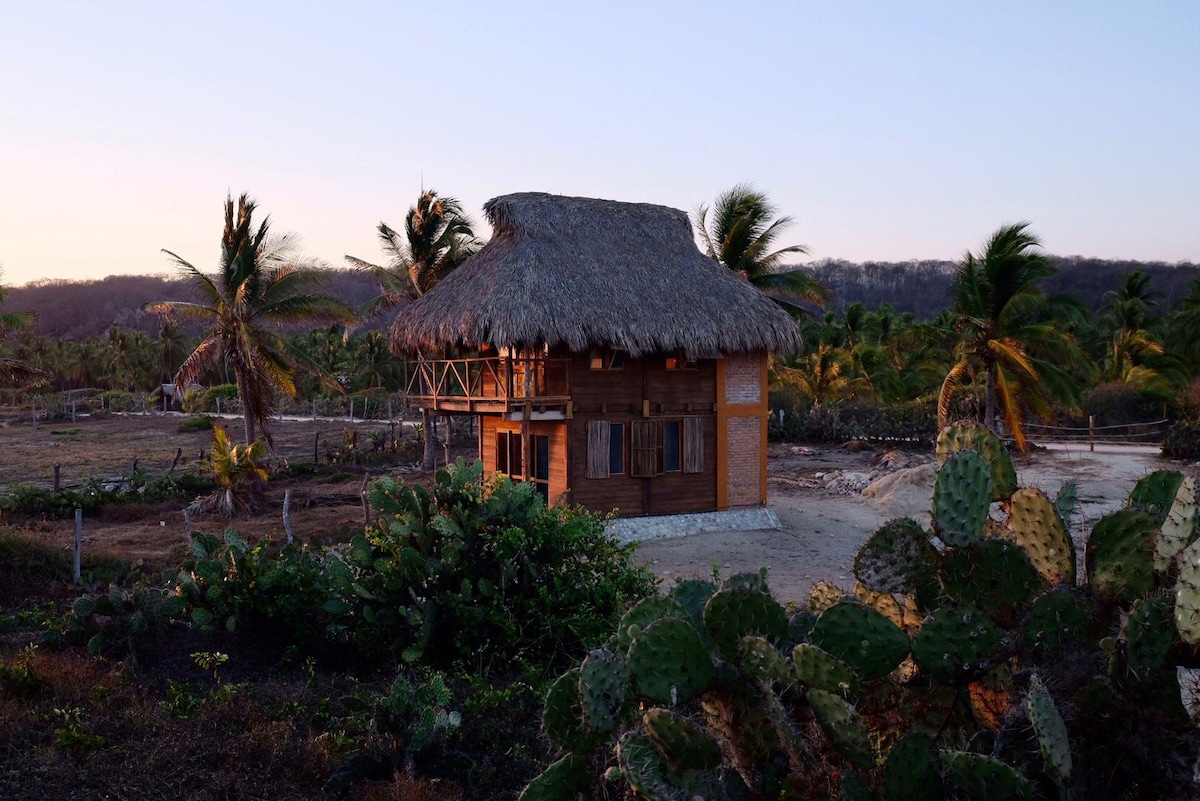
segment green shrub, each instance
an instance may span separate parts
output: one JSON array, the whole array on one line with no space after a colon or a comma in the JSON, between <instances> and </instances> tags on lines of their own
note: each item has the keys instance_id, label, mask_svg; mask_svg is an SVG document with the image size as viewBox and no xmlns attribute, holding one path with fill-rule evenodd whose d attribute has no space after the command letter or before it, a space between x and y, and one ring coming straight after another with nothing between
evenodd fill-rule
<instances>
[{"instance_id":1,"label":"green shrub","mask_svg":"<svg viewBox=\"0 0 1200 801\"><path fill-rule=\"evenodd\" d=\"M849 401L810 410L801 406L773 406L774 411L769 421L768 436L774 441L840 444L854 439L920 445L932 444L937 430L937 411L935 402L925 401L880 405L862 401ZM783 424L779 423L778 408L784 408Z\"/></svg>"},{"instance_id":2,"label":"green shrub","mask_svg":"<svg viewBox=\"0 0 1200 801\"><path fill-rule=\"evenodd\" d=\"M1162 419L1164 407L1169 403L1170 397L1163 394L1117 382L1098 385L1089 391L1083 399L1084 416L1080 419L1072 422L1086 424L1088 415L1094 416L1098 425L1122 425L1155 421Z\"/></svg>"},{"instance_id":3,"label":"green shrub","mask_svg":"<svg viewBox=\"0 0 1200 801\"><path fill-rule=\"evenodd\" d=\"M1163 455L1168 458L1192 460L1200 459L1200 423L1178 421L1171 424L1167 431L1162 448Z\"/></svg>"},{"instance_id":4,"label":"green shrub","mask_svg":"<svg viewBox=\"0 0 1200 801\"><path fill-rule=\"evenodd\" d=\"M207 414L194 414L184 419L179 425L178 430L182 433L198 431L208 431L212 430L214 423L214 418Z\"/></svg>"}]
</instances>

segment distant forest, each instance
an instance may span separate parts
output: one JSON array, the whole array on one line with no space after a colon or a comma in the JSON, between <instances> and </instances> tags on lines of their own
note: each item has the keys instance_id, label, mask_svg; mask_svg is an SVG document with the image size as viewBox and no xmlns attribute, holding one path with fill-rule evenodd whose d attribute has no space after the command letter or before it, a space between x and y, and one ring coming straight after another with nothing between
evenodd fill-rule
<instances>
[{"instance_id":1,"label":"distant forest","mask_svg":"<svg viewBox=\"0 0 1200 801\"><path fill-rule=\"evenodd\" d=\"M33 333L55 339L78 340L101 337L112 325L156 336L162 321L141 310L145 302L192 299L192 289L186 279L167 275L117 275L94 281L47 280L9 288L6 311L29 310L38 316ZM946 261L872 262L856 263L840 260L825 260L789 268L804 270L832 288L835 296L828 309L839 314L849 305L861 302L869 311L888 303L897 313L912 312L919 318L929 318L951 305L948 293L956 264ZM1071 294L1092 309L1098 309L1104 293L1117 288L1123 275L1139 267L1151 277L1153 289L1164 294L1159 308L1166 309L1186 293L1186 284L1200 275L1200 264L1106 260L1074 256L1053 258L1061 271L1044 285L1046 292ZM327 292L356 309L379 292L376 281L360 271L331 269ZM387 322L381 317L363 328L378 328Z\"/></svg>"},{"instance_id":2,"label":"distant forest","mask_svg":"<svg viewBox=\"0 0 1200 801\"><path fill-rule=\"evenodd\" d=\"M805 271L833 289L835 297L828 310L840 313L851 304L860 303L871 311L886 303L899 313L911 312L919 318L929 318L952 305L949 293L956 265L949 261L869 262L860 264L839 260L824 260L791 268ZM1169 309L1175 301L1186 294L1188 282L1200 276L1200 265L1189 263L1142 262L1129 260L1109 260L1071 256L1051 258L1060 271L1042 287L1049 294L1066 294L1075 297L1092 310L1099 309L1103 294L1119 287L1122 275L1139 268L1150 276L1153 289L1163 294L1160 309Z\"/></svg>"}]
</instances>

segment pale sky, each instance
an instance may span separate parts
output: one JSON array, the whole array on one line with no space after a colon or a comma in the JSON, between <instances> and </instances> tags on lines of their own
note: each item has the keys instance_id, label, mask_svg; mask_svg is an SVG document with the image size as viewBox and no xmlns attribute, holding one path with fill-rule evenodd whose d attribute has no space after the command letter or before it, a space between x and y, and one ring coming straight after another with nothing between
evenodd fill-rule
<instances>
[{"instance_id":1,"label":"pale sky","mask_svg":"<svg viewBox=\"0 0 1200 801\"><path fill-rule=\"evenodd\" d=\"M299 233L306 252L341 267L343 254L380 258L374 230L380 219L398 227L423 185L457 197L482 225L482 205L489 197L523 190L660 203L689 211L737 182L752 182L797 222L781 244L806 244L814 259L955 259L1004 223L1027 218L1053 254L1200 262L1200 2L778 2L346 2L0 2L0 263L9 286L45 278L94 279L117 273L161 273L171 268L160 248L172 249L204 270L216 267L225 193L251 193L279 230Z\"/></svg>"}]
</instances>

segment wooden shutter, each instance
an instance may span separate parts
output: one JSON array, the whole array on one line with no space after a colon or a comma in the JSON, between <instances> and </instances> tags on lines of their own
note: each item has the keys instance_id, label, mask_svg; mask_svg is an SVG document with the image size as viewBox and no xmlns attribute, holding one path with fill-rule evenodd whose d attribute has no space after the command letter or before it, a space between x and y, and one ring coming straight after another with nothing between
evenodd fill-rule
<instances>
[{"instance_id":1,"label":"wooden shutter","mask_svg":"<svg viewBox=\"0 0 1200 801\"><path fill-rule=\"evenodd\" d=\"M631 422L631 457L630 472L633 477L648 478L657 475L660 421L643 421Z\"/></svg>"},{"instance_id":2,"label":"wooden shutter","mask_svg":"<svg viewBox=\"0 0 1200 801\"><path fill-rule=\"evenodd\" d=\"M683 421L683 473L702 473L704 468L704 419L700 417L685 417Z\"/></svg>"},{"instance_id":3,"label":"wooden shutter","mask_svg":"<svg viewBox=\"0 0 1200 801\"><path fill-rule=\"evenodd\" d=\"M589 420L587 424L587 452L586 477L592 479L609 478L610 435L611 427L607 420Z\"/></svg>"}]
</instances>

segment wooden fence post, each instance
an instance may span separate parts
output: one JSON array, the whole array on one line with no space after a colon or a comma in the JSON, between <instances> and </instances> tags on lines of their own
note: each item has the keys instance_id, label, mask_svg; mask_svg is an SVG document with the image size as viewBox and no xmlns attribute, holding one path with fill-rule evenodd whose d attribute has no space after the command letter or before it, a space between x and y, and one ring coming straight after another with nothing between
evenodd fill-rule
<instances>
[{"instance_id":1,"label":"wooden fence post","mask_svg":"<svg viewBox=\"0 0 1200 801\"><path fill-rule=\"evenodd\" d=\"M1094 453L1095 447L1095 415L1089 415L1089 451Z\"/></svg>"},{"instance_id":2,"label":"wooden fence post","mask_svg":"<svg viewBox=\"0 0 1200 801\"><path fill-rule=\"evenodd\" d=\"M283 506L283 522L286 534L286 540L288 544L292 543L294 538L290 520L290 506L292 494L292 488L288 487L285 491Z\"/></svg>"},{"instance_id":3,"label":"wooden fence post","mask_svg":"<svg viewBox=\"0 0 1200 801\"><path fill-rule=\"evenodd\" d=\"M81 561L82 539L82 509L77 507L75 513L74 549L73 556L73 578L76 585L81 584Z\"/></svg>"},{"instance_id":4,"label":"wooden fence post","mask_svg":"<svg viewBox=\"0 0 1200 801\"><path fill-rule=\"evenodd\" d=\"M368 500L368 496L367 487L370 475L370 471L365 471L360 491L360 495L364 514L364 528L370 524L370 508Z\"/></svg>"},{"instance_id":5,"label":"wooden fence post","mask_svg":"<svg viewBox=\"0 0 1200 801\"><path fill-rule=\"evenodd\" d=\"M61 475L61 465L54 465L54 483L53 487L55 492L59 492L61 487L60 477Z\"/></svg>"}]
</instances>

